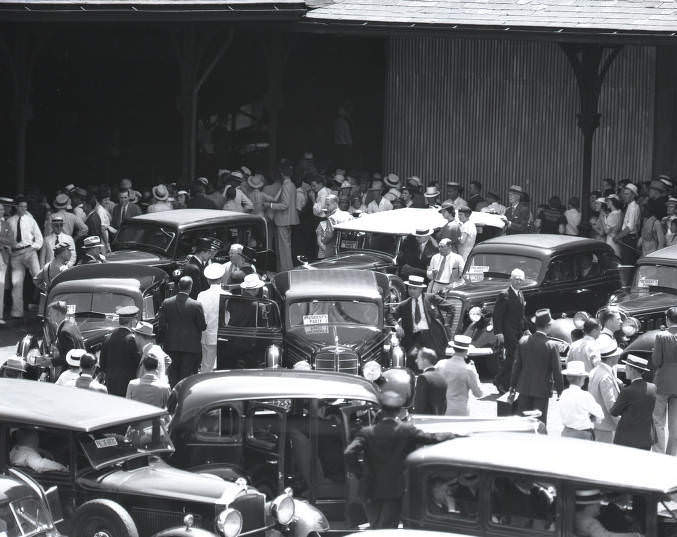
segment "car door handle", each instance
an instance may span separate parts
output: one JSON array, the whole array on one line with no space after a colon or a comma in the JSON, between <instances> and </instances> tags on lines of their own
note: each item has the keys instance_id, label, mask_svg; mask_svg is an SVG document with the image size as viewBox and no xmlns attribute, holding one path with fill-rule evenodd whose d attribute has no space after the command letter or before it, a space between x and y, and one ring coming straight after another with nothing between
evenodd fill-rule
<instances>
[{"instance_id":1,"label":"car door handle","mask_svg":"<svg viewBox=\"0 0 677 537\"><path fill-rule=\"evenodd\" d=\"M585 293L590 291L590 289L586 288L582 288L584 289L577 289L575 292L578 294Z\"/></svg>"}]
</instances>

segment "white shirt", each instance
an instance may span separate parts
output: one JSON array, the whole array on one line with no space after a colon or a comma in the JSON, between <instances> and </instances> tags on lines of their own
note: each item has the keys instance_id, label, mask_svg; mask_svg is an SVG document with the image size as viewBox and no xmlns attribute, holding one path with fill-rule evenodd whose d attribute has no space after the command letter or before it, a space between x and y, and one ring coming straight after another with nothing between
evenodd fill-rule
<instances>
[{"instance_id":1,"label":"white shirt","mask_svg":"<svg viewBox=\"0 0 677 537\"><path fill-rule=\"evenodd\" d=\"M593 428L593 423L590 417L592 415L600 420L604 418L603 410L590 393L582 390L579 386L572 384L562 392L559 403L559 407L561 419L563 426L573 429L580 430L587 430Z\"/></svg>"},{"instance_id":2,"label":"white shirt","mask_svg":"<svg viewBox=\"0 0 677 537\"><path fill-rule=\"evenodd\" d=\"M446 257L439 253L435 254L431 259L427 272L428 278L437 282L447 284L453 281L457 281L462 273L464 265L464 260L460 255L453 252L449 252ZM442 265L444 259L444 265Z\"/></svg>"},{"instance_id":3,"label":"white shirt","mask_svg":"<svg viewBox=\"0 0 677 537\"><path fill-rule=\"evenodd\" d=\"M564 214L566 221L565 233L568 235L572 235L574 236L578 235L580 222L581 222L581 213L576 209L571 209L565 210Z\"/></svg>"},{"instance_id":4,"label":"white shirt","mask_svg":"<svg viewBox=\"0 0 677 537\"><path fill-rule=\"evenodd\" d=\"M62 372L55 383L57 385L74 387L77 380L80 374L79 368L77 369L68 369Z\"/></svg>"},{"instance_id":5,"label":"white shirt","mask_svg":"<svg viewBox=\"0 0 677 537\"><path fill-rule=\"evenodd\" d=\"M367 213L374 213L386 211L393 209L392 203L383 196L381 200L378 204L374 199L369 203L367 207Z\"/></svg>"},{"instance_id":6,"label":"white shirt","mask_svg":"<svg viewBox=\"0 0 677 537\"><path fill-rule=\"evenodd\" d=\"M217 345L217 340L218 322L220 298L223 293L220 284L212 284L209 289L199 293L197 297L197 301L202 304L204 312L205 319L207 326L203 332L201 342L206 345Z\"/></svg>"},{"instance_id":7,"label":"white shirt","mask_svg":"<svg viewBox=\"0 0 677 537\"><path fill-rule=\"evenodd\" d=\"M97 203L95 209L100 218L103 230L107 230L110 225L111 221L111 215L102 205Z\"/></svg>"},{"instance_id":8,"label":"white shirt","mask_svg":"<svg viewBox=\"0 0 677 537\"><path fill-rule=\"evenodd\" d=\"M475 224L469 221L467 221L461 224L461 237L457 245L458 253L462 258L465 263L475 244L477 235L477 229Z\"/></svg>"},{"instance_id":9,"label":"white shirt","mask_svg":"<svg viewBox=\"0 0 677 537\"><path fill-rule=\"evenodd\" d=\"M426 317L424 308L423 297L421 293L417 300L411 300L412 314L412 321L414 332L418 332L424 330L428 330L429 328ZM417 301L420 309L421 318L418 324L415 324L416 314L416 305Z\"/></svg>"},{"instance_id":10,"label":"white shirt","mask_svg":"<svg viewBox=\"0 0 677 537\"><path fill-rule=\"evenodd\" d=\"M10 452L10 464L23 467L27 467L36 472L46 472L51 471L66 472L67 468L61 464L48 458L43 457L33 448L26 446L14 446Z\"/></svg>"},{"instance_id":11,"label":"white shirt","mask_svg":"<svg viewBox=\"0 0 677 537\"><path fill-rule=\"evenodd\" d=\"M638 205L634 199L628 205L626 209L625 215L623 219L622 230L630 230L631 233L638 233L639 229L638 230L640 219L640 209Z\"/></svg>"},{"instance_id":12,"label":"white shirt","mask_svg":"<svg viewBox=\"0 0 677 537\"><path fill-rule=\"evenodd\" d=\"M590 372L597 364L600 360L599 344L596 339L586 334L584 337L572 343L567 356L567 362L576 361L580 361L584 363L586 372Z\"/></svg>"},{"instance_id":13,"label":"white shirt","mask_svg":"<svg viewBox=\"0 0 677 537\"><path fill-rule=\"evenodd\" d=\"M54 250L57 240L57 235L53 234L45 236L40 255L40 263L42 267L52 261L54 257ZM58 235L59 242L67 243L70 247L71 258L68 263L69 268L76 263L76 250L75 243L72 237L66 233L63 232Z\"/></svg>"},{"instance_id":14,"label":"white shirt","mask_svg":"<svg viewBox=\"0 0 677 537\"><path fill-rule=\"evenodd\" d=\"M21 227L22 241L16 244L15 248L19 248L23 246L32 246L36 251L41 249L43 242L43 237L38 225L30 213L25 213L21 218ZM20 215L16 214L7 219L7 223L10 229L11 235L12 238L16 238L17 224Z\"/></svg>"},{"instance_id":15,"label":"white shirt","mask_svg":"<svg viewBox=\"0 0 677 537\"><path fill-rule=\"evenodd\" d=\"M331 194L331 191L325 186L316 192L316 200L313 206L313 214L318 217L322 216L322 212L326 207L326 197Z\"/></svg>"}]
</instances>

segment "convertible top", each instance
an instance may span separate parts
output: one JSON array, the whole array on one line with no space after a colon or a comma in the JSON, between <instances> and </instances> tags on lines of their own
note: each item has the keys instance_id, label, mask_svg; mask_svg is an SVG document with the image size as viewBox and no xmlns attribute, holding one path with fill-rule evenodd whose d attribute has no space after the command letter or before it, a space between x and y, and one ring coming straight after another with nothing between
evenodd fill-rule
<instances>
[{"instance_id":1,"label":"convertible top","mask_svg":"<svg viewBox=\"0 0 677 537\"><path fill-rule=\"evenodd\" d=\"M443 227L447 222L437 209L431 208L422 209L418 208L404 208L364 215L359 218L351 220L335 225L335 229L346 231L357 231L383 233L395 235L411 235L418 229L435 229ZM506 226L500 216L493 214L473 211L469 220L479 226L489 226L502 229Z\"/></svg>"}]
</instances>

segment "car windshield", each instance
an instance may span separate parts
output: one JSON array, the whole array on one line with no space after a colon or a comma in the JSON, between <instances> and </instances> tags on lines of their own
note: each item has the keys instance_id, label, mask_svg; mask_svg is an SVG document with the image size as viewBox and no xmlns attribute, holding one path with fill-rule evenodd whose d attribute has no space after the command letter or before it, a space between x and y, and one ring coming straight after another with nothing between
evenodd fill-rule
<instances>
[{"instance_id":1,"label":"car windshield","mask_svg":"<svg viewBox=\"0 0 677 537\"><path fill-rule=\"evenodd\" d=\"M635 275L632 287L633 291L648 291L650 287L660 287L674 289L677 291L677 267L662 265L640 265Z\"/></svg>"},{"instance_id":2,"label":"car windshield","mask_svg":"<svg viewBox=\"0 0 677 537\"><path fill-rule=\"evenodd\" d=\"M80 435L79 441L91 465L96 469L113 464L119 463L138 457L175 451L161 417L156 418L130 423Z\"/></svg>"},{"instance_id":3,"label":"car windshield","mask_svg":"<svg viewBox=\"0 0 677 537\"><path fill-rule=\"evenodd\" d=\"M510 254L482 252L471 256L466 265L464 276L471 281L481 281L487 279L508 279L512 270L518 268L524 271L526 280L535 282L538 281L542 266L542 262L538 259L529 257Z\"/></svg>"},{"instance_id":4,"label":"car windshield","mask_svg":"<svg viewBox=\"0 0 677 537\"><path fill-rule=\"evenodd\" d=\"M8 504L0 505L0 535L8 537L17 537L34 535L52 528L53 524L48 510L43 502L38 498L27 497L12 502Z\"/></svg>"},{"instance_id":5,"label":"car windshield","mask_svg":"<svg viewBox=\"0 0 677 537\"><path fill-rule=\"evenodd\" d=\"M168 253L176 235L176 231L167 226L144 222L127 221L121 228L112 245L113 250L126 249L136 249L147 250L164 254Z\"/></svg>"},{"instance_id":6,"label":"car windshield","mask_svg":"<svg viewBox=\"0 0 677 537\"><path fill-rule=\"evenodd\" d=\"M379 321L379 308L376 303L353 300L342 300L338 301L326 300L312 300L310 301L292 303L289 307L288 319L291 327L317 325L342 324L377 325Z\"/></svg>"},{"instance_id":7,"label":"car windshield","mask_svg":"<svg viewBox=\"0 0 677 537\"><path fill-rule=\"evenodd\" d=\"M385 233L378 233L355 231L340 231L339 237L337 244L339 252L351 250L364 250L362 249L375 250L393 256L397 256L397 248L399 241L399 236Z\"/></svg>"},{"instance_id":8,"label":"car windshield","mask_svg":"<svg viewBox=\"0 0 677 537\"><path fill-rule=\"evenodd\" d=\"M82 335L86 339L93 333L114 328L119 325L116 310L121 307L136 305L134 298L124 294L105 292L90 293L86 292L74 292L57 294L50 298L50 302L62 301L66 303L68 308ZM49 307L46 314L46 319L53 331L57 329L62 316Z\"/></svg>"}]
</instances>

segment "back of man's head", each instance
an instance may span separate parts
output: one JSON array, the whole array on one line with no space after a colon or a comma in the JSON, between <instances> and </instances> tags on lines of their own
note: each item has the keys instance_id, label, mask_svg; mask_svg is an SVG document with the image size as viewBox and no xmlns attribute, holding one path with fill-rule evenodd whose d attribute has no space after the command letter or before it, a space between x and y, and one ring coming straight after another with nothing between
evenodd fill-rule
<instances>
[{"instance_id":1,"label":"back of man's head","mask_svg":"<svg viewBox=\"0 0 677 537\"><path fill-rule=\"evenodd\" d=\"M434 365L437 361L437 354L432 348L422 347L419 352L419 357L432 365Z\"/></svg>"},{"instance_id":2,"label":"back of man's head","mask_svg":"<svg viewBox=\"0 0 677 537\"><path fill-rule=\"evenodd\" d=\"M551 323L551 319L547 316L543 316L545 317L536 317L534 321L534 324L537 330L544 330L548 328Z\"/></svg>"},{"instance_id":3,"label":"back of man's head","mask_svg":"<svg viewBox=\"0 0 677 537\"><path fill-rule=\"evenodd\" d=\"M142 360L142 364L145 370L150 371L155 371L157 370L159 366L159 362L157 358L153 356L147 356Z\"/></svg>"},{"instance_id":4,"label":"back of man's head","mask_svg":"<svg viewBox=\"0 0 677 537\"><path fill-rule=\"evenodd\" d=\"M193 284L192 279L190 276L182 276L178 282L178 286L179 292L190 293Z\"/></svg>"},{"instance_id":5,"label":"back of man's head","mask_svg":"<svg viewBox=\"0 0 677 537\"><path fill-rule=\"evenodd\" d=\"M96 366L97 362L95 356L89 353L84 353L80 359L80 367L83 372L90 371Z\"/></svg>"}]
</instances>

